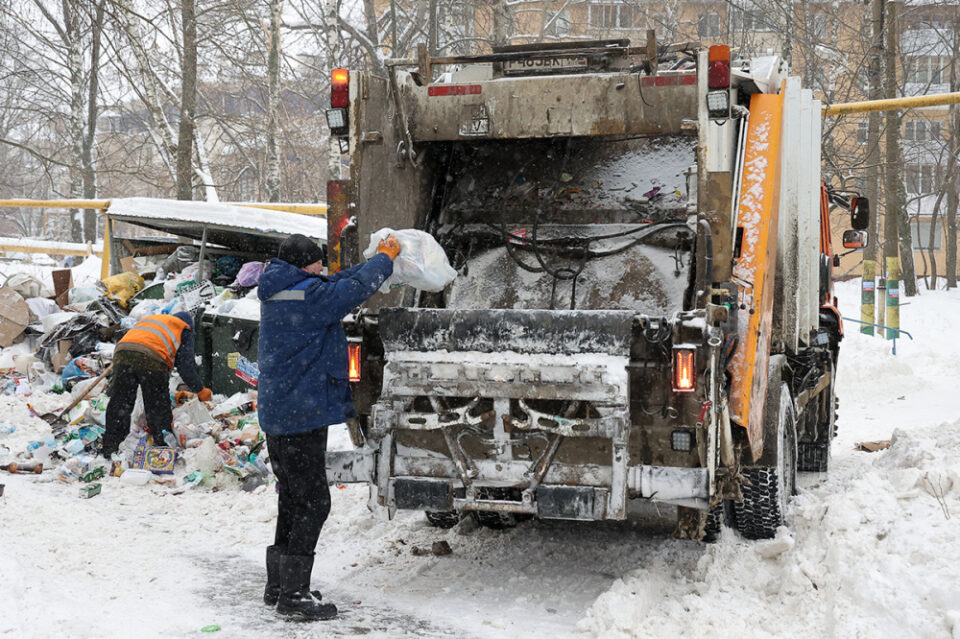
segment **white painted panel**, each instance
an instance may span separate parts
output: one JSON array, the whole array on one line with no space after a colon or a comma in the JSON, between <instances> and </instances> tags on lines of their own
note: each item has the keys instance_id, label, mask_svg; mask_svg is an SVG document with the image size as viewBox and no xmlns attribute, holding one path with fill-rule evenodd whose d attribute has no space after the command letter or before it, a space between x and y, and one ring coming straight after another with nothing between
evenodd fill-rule
<instances>
[{"instance_id":1,"label":"white painted panel","mask_svg":"<svg viewBox=\"0 0 960 639\"><path fill-rule=\"evenodd\" d=\"M809 140L811 157L810 163L811 171L809 190L812 198L810 211L814 232L814 250L816 257L810 264L814 285L808 293L809 297L808 302L811 308L810 329L815 330L819 325L819 312L820 252L819 248L820 234L820 205L822 132L821 101L812 99L811 108L811 123L812 133Z\"/></svg>"},{"instance_id":2,"label":"white painted panel","mask_svg":"<svg viewBox=\"0 0 960 639\"><path fill-rule=\"evenodd\" d=\"M802 158L800 169L800 182L803 186L800 190L798 200L798 214L797 237L799 247L799 264L796 294L798 307L799 340L801 344L810 344L810 330L815 312L810 303L811 298L810 291L817 291L817 281L812 277L819 259L818 241L819 237L819 228L810 214L815 198L815 191L811 187L814 172L819 174L819 166L813 167L812 144L814 134L812 118L812 91L804 88L800 97L801 122L800 129L800 139L796 147L797 152Z\"/></svg>"},{"instance_id":3,"label":"white painted panel","mask_svg":"<svg viewBox=\"0 0 960 639\"><path fill-rule=\"evenodd\" d=\"M773 335L775 344L779 342L790 352L796 352L798 331L798 299L795 294L798 269L797 223L800 212L799 203L800 177L803 161L803 154L797 152L801 145L800 77L789 77L784 90L784 104L782 121L781 160L776 283L774 297Z\"/></svg>"}]
</instances>

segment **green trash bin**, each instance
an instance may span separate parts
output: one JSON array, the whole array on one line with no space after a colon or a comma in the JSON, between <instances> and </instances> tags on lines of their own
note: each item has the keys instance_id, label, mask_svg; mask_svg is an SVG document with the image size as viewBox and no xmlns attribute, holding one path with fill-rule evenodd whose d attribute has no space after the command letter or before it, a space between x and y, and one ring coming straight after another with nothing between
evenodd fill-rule
<instances>
[{"instance_id":1,"label":"green trash bin","mask_svg":"<svg viewBox=\"0 0 960 639\"><path fill-rule=\"evenodd\" d=\"M196 353L200 358L199 371L204 382L214 393L230 395L256 388L259 328L259 321L254 319L238 318L210 313L200 309L194 325L198 327L196 338Z\"/></svg>"}]
</instances>

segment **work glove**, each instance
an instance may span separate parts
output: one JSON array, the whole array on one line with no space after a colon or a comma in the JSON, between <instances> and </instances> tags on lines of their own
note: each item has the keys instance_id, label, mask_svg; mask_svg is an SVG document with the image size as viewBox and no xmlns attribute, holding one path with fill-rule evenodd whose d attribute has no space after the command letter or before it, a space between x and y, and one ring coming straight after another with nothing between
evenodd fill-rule
<instances>
[{"instance_id":1,"label":"work glove","mask_svg":"<svg viewBox=\"0 0 960 639\"><path fill-rule=\"evenodd\" d=\"M401 247L397 239L393 235L389 235L378 243L378 253L386 254L393 261L401 251Z\"/></svg>"},{"instance_id":2,"label":"work glove","mask_svg":"<svg viewBox=\"0 0 960 639\"><path fill-rule=\"evenodd\" d=\"M210 388L205 387L196 395L200 400L204 402L208 402L212 401L212 392Z\"/></svg>"}]
</instances>

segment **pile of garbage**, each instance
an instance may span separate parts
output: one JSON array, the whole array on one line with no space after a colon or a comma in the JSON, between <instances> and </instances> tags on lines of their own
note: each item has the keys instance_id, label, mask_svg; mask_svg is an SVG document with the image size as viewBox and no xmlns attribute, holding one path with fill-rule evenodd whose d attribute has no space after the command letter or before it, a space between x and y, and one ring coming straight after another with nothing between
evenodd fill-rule
<instances>
[{"instance_id":1,"label":"pile of garbage","mask_svg":"<svg viewBox=\"0 0 960 639\"><path fill-rule=\"evenodd\" d=\"M250 319L260 318L256 287L265 264L227 256L204 263L203 280L196 247L180 246L171 255L128 265L132 270L89 284L73 287L70 270L54 271L55 291L49 291L37 277L20 273L9 276L0 291L0 394L25 398L33 416L44 420L51 429L15 451L3 443L18 427L0 425L0 467L12 472L53 473L59 481L84 484L83 496L94 496L100 490L87 487L108 476L119 476L126 483L160 483L178 491L205 485L218 490L233 482L250 491L270 481L267 452L257 418L255 379L250 380L250 389L227 396L216 394L213 402L203 403L193 394L180 389L175 371L171 376L170 394L174 421L156 442L148 436L141 397L133 412L131 433L111 460L100 456L107 403L107 377L116 344L139 319L152 314L181 312L227 314ZM49 394L62 396L62 409L52 412L35 411L30 400Z\"/></svg>"},{"instance_id":2,"label":"pile of garbage","mask_svg":"<svg viewBox=\"0 0 960 639\"><path fill-rule=\"evenodd\" d=\"M203 485L219 491L231 483L239 483L243 490L252 491L272 480L264 436L260 429L256 409L256 391L252 390L228 397L214 396L215 402L204 403L187 390L171 394L171 402L180 404L173 409L174 420L170 431L163 432L161 441L154 441L146 429L142 403L139 398L133 414L131 431L112 458L106 459L100 453L108 396L99 391L96 397L81 399L73 406L59 412L41 413L28 403L32 415L48 423L49 431L30 441L19 451L13 450L3 442L17 431L17 426L0 425L0 467L12 473L52 473L61 482L86 484L112 476L127 484L142 485L151 482L172 488L177 493ZM4 380L15 385L24 378L15 372L4 375ZM77 387L77 398L85 396L94 384Z\"/></svg>"}]
</instances>

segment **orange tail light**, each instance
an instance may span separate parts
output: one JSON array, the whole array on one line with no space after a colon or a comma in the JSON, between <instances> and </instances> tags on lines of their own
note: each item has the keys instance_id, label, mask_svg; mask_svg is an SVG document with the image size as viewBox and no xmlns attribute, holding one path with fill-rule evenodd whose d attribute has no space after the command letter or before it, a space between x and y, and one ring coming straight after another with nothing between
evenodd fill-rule
<instances>
[{"instance_id":1,"label":"orange tail light","mask_svg":"<svg viewBox=\"0 0 960 639\"><path fill-rule=\"evenodd\" d=\"M342 68L338 68L332 70L331 77L331 108L347 108L349 105L349 70Z\"/></svg>"},{"instance_id":2,"label":"orange tail light","mask_svg":"<svg viewBox=\"0 0 960 639\"><path fill-rule=\"evenodd\" d=\"M361 352L361 343L348 343L348 376L350 382L359 382L361 378L361 360L360 356Z\"/></svg>"},{"instance_id":3,"label":"orange tail light","mask_svg":"<svg viewBox=\"0 0 960 639\"><path fill-rule=\"evenodd\" d=\"M695 390L695 349L679 348L674 350L673 390L677 392L690 392Z\"/></svg>"}]
</instances>

